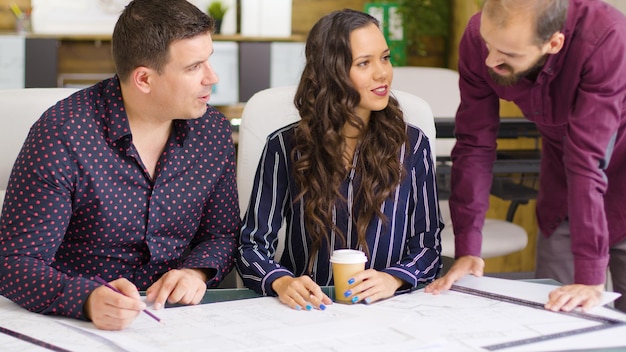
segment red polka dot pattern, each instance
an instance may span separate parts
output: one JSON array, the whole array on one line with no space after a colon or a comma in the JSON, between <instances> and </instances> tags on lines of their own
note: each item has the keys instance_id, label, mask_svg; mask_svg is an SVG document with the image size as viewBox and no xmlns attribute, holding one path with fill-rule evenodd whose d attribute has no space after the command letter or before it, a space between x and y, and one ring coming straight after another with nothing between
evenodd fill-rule
<instances>
[{"instance_id":1,"label":"red polka dot pattern","mask_svg":"<svg viewBox=\"0 0 626 352\"><path fill-rule=\"evenodd\" d=\"M230 124L221 113L211 106L202 118L190 120L175 120L173 132L157 165L155 179L151 180L134 147L117 77L78 92L49 109L32 128L13 169L6 195L0 226L0 293L31 311L83 319L83 305L88 295L100 285L90 279L97 274L108 281L123 277L128 279L144 291L164 273L175 268L214 268L218 274L207 284L214 287L232 268L240 222L235 173L235 154Z\"/></svg>"}]
</instances>

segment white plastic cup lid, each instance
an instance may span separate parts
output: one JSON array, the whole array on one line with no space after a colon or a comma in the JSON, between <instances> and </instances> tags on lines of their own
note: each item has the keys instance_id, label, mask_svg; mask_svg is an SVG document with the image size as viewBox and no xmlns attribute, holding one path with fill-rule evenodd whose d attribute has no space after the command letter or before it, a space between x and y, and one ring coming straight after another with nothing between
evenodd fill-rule
<instances>
[{"instance_id":1,"label":"white plastic cup lid","mask_svg":"<svg viewBox=\"0 0 626 352\"><path fill-rule=\"evenodd\" d=\"M358 263L363 263L367 262L367 258L364 252L358 250L348 249L342 249L338 250L334 250L330 260L331 263L349 264Z\"/></svg>"}]
</instances>

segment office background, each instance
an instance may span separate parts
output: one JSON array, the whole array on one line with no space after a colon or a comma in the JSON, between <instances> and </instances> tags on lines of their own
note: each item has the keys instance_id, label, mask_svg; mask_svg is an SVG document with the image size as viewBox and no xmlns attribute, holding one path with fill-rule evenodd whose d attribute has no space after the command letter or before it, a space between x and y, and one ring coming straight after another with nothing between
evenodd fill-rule
<instances>
[{"instance_id":1,"label":"office background","mask_svg":"<svg viewBox=\"0 0 626 352\"><path fill-rule=\"evenodd\" d=\"M257 91L272 86L294 84L300 71L299 63L303 42L309 29L321 16L333 10L344 8L364 9L369 0L291 0L290 34L269 37L259 36L252 38L233 33L214 36L219 46L215 52L224 55L220 65L222 82L214 101L229 118L237 118L246 100ZM16 16L10 5L14 4L26 12L31 8L32 0L0 0L0 65L13 68L0 73L2 81L8 82L15 77L24 77L23 85L27 87L48 86L67 86L84 84L90 80L98 80L115 71L110 55L110 35L69 33L39 35L30 33L15 35ZM449 37L445 40L435 40L424 55L408 52L407 61L409 65L422 66L440 66L455 69L458 61L457 45L467 21L479 8L479 0L446 0L450 3L451 25ZM528 233L528 245L524 250L505 256L486 259L486 272L530 272L534 270L534 248L537 232L537 226L534 214L535 202L531 200L516 210L513 222L523 227ZM536 148L540 142L535 138L500 139L499 149ZM488 217L504 219L510 202L492 196ZM522 113L512 104L503 101L501 112L502 116L519 117ZM626 0L605 0L621 10L626 13ZM107 3L122 2L119 0L91 0ZM191 1L204 6L208 0ZM237 82L236 87L228 87L229 82ZM78 0L54 0L74 2ZM19 40L25 36L27 41Z\"/></svg>"}]
</instances>

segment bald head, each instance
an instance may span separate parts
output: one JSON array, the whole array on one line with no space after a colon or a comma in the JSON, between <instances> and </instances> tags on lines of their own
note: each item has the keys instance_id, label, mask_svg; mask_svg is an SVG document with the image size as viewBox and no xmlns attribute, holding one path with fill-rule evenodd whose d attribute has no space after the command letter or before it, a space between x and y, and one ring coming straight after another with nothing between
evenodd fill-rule
<instances>
[{"instance_id":1,"label":"bald head","mask_svg":"<svg viewBox=\"0 0 626 352\"><path fill-rule=\"evenodd\" d=\"M520 21L528 21L530 25L534 27L535 37L535 41L537 45L543 44L551 38L554 33L561 31L565 24L569 0L484 0L482 15L488 17L490 21L500 28L505 28L513 22Z\"/></svg>"}]
</instances>

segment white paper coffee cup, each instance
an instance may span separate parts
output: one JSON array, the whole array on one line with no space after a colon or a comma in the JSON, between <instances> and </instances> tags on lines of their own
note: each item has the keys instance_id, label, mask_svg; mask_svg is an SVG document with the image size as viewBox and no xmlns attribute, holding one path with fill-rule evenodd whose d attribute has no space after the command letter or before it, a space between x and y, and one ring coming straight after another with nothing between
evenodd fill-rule
<instances>
[{"instance_id":1,"label":"white paper coffee cup","mask_svg":"<svg viewBox=\"0 0 626 352\"><path fill-rule=\"evenodd\" d=\"M358 250L346 249L334 250L329 261L333 264L332 265L335 289L335 301L342 303L351 303L352 295L347 297L343 294L352 287L358 284L360 282L355 282L349 285L348 281L355 275L365 269L365 263L367 262L367 258L364 252Z\"/></svg>"}]
</instances>

